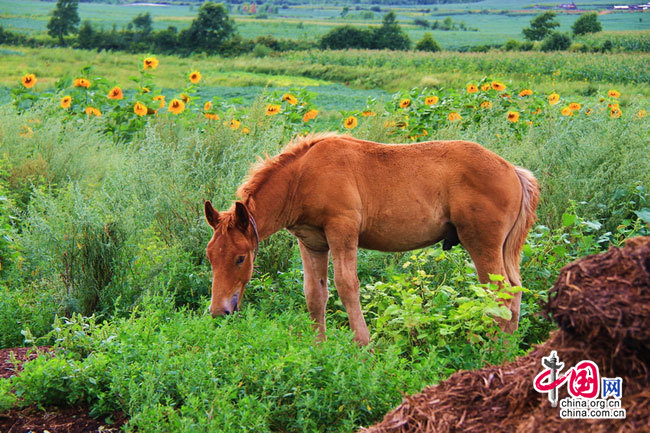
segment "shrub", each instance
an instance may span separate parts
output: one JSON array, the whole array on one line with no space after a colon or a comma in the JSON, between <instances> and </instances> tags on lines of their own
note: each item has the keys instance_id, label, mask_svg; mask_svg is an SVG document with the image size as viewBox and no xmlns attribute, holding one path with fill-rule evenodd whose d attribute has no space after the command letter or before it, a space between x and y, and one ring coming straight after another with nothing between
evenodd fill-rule
<instances>
[{"instance_id":1,"label":"shrub","mask_svg":"<svg viewBox=\"0 0 650 433\"><path fill-rule=\"evenodd\" d=\"M433 38L432 33L427 32L423 36L421 40L416 43L415 49L419 51L439 52L441 49L439 45Z\"/></svg>"},{"instance_id":2,"label":"shrub","mask_svg":"<svg viewBox=\"0 0 650 433\"><path fill-rule=\"evenodd\" d=\"M552 32L544 39L541 46L541 50L546 52L551 51L559 51L566 50L570 47L571 43L571 37L566 33L556 32Z\"/></svg>"},{"instance_id":3,"label":"shrub","mask_svg":"<svg viewBox=\"0 0 650 433\"><path fill-rule=\"evenodd\" d=\"M514 39L510 39L504 44L503 49L506 51L513 51L520 50L520 46L521 46L520 42Z\"/></svg>"}]
</instances>

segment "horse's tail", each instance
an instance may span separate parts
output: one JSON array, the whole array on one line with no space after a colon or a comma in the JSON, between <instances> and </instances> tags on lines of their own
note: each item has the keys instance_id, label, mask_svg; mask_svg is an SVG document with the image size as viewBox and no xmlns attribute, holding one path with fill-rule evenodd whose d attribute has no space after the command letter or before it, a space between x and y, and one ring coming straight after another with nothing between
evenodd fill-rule
<instances>
[{"instance_id":1,"label":"horse's tail","mask_svg":"<svg viewBox=\"0 0 650 433\"><path fill-rule=\"evenodd\" d=\"M533 174L528 170L519 167L515 167L515 171L520 181L522 189L522 198L520 210L516 220L504 243L503 252L504 263L508 279L513 286L521 285L519 266L520 262L520 254L526 239L528 232L536 220L536 208L538 204L539 196L539 186L537 181Z\"/></svg>"}]
</instances>

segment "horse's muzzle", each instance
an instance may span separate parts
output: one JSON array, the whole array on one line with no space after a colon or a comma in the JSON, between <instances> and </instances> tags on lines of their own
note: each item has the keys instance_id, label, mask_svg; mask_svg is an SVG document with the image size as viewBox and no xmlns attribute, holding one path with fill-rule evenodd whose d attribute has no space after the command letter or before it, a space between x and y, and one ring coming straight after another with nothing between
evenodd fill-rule
<instances>
[{"instance_id":1,"label":"horse's muzzle","mask_svg":"<svg viewBox=\"0 0 650 433\"><path fill-rule=\"evenodd\" d=\"M231 314L238 311L239 292L236 292L228 303L226 307L224 309L224 314L227 315Z\"/></svg>"}]
</instances>

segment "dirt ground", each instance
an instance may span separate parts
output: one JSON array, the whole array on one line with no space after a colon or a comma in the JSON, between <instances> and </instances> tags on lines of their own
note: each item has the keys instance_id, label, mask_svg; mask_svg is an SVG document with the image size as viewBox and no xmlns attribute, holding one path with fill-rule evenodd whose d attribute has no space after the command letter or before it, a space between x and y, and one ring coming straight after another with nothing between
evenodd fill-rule
<instances>
[{"instance_id":1,"label":"dirt ground","mask_svg":"<svg viewBox=\"0 0 650 433\"><path fill-rule=\"evenodd\" d=\"M26 433L30 432L37 433L76 433L99 432L111 433L120 431L122 425L126 422L126 418L121 414L114 414L112 418L114 423L108 426L103 419L97 420L90 417L86 408L82 407L62 408L49 408L45 411L32 407L19 410L12 410L0 414L0 433ZM22 369L22 363L35 358L40 353L48 352L50 347L40 347L35 350L31 348L16 348L0 350L0 378L6 378L10 377ZM12 353L15 358L17 365L12 362Z\"/></svg>"}]
</instances>

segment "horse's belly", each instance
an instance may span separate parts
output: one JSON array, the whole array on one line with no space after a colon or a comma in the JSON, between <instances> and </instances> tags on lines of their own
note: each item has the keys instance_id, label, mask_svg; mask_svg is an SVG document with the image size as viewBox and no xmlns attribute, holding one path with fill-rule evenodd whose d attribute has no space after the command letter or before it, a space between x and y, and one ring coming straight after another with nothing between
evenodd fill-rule
<instances>
[{"instance_id":1,"label":"horse's belly","mask_svg":"<svg viewBox=\"0 0 650 433\"><path fill-rule=\"evenodd\" d=\"M359 245L361 248L392 252L405 251L421 248L431 245L441 240L446 236L449 226L443 221L436 219L428 219L430 220L420 221L399 222L375 224L361 232L359 236Z\"/></svg>"}]
</instances>

